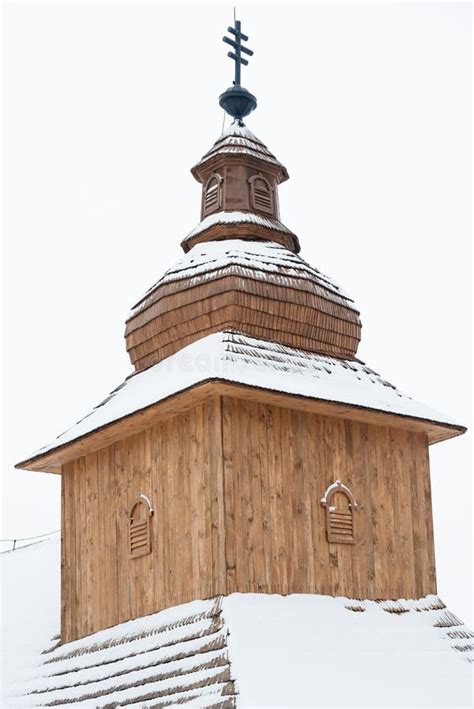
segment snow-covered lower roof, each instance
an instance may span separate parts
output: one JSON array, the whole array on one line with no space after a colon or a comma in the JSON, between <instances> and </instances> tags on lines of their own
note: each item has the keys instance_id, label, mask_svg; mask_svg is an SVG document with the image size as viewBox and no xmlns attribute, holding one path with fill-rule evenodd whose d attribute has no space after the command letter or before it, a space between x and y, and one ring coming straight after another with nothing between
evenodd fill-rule
<instances>
[{"instance_id":1,"label":"snow-covered lower roof","mask_svg":"<svg viewBox=\"0 0 474 709\"><path fill-rule=\"evenodd\" d=\"M122 624L58 648L60 598L59 593L59 538L2 555L2 571L7 573L8 582L5 598L5 621L2 625L2 669L6 679L1 706L7 709L26 706L82 707L86 708L112 706L145 707L189 703L194 707L235 706L235 688L231 676L227 645L228 630L222 618L220 598L194 602ZM33 604L31 595L31 587L37 591Z\"/></svg>"},{"instance_id":2,"label":"snow-covered lower roof","mask_svg":"<svg viewBox=\"0 0 474 709\"><path fill-rule=\"evenodd\" d=\"M213 380L245 385L271 391L342 404L453 426L458 425L448 417L409 397L361 362L352 360L344 360L296 349L272 342L253 338L231 331L212 334L196 341L159 363L130 377L86 416L52 442L35 453L31 458L35 458L121 419L201 383Z\"/></svg>"},{"instance_id":3,"label":"snow-covered lower roof","mask_svg":"<svg viewBox=\"0 0 474 709\"><path fill-rule=\"evenodd\" d=\"M57 648L59 625L59 539L1 555L2 569L7 579L2 635L4 682L2 705L9 709L26 706L130 707L177 706L186 703L194 707L410 707L470 707L472 702L473 634L435 595L417 600L373 601L300 594L285 596L258 594L236 594L188 603L118 625ZM35 604L31 603L31 586L36 586Z\"/></svg>"}]
</instances>

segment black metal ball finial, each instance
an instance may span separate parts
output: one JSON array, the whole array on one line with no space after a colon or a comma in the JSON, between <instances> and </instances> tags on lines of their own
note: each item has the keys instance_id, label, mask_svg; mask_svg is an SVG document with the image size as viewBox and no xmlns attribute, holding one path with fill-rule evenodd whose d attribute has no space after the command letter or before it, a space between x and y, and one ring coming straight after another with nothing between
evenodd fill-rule
<instances>
[{"instance_id":1,"label":"black metal ball finial","mask_svg":"<svg viewBox=\"0 0 474 709\"><path fill-rule=\"evenodd\" d=\"M234 85L221 94L219 98L219 104L227 113L237 119L240 119L246 116L257 107L257 99L248 90L243 87Z\"/></svg>"},{"instance_id":2,"label":"black metal ball finial","mask_svg":"<svg viewBox=\"0 0 474 709\"><path fill-rule=\"evenodd\" d=\"M241 85L241 65L248 65L248 60L242 57L242 53L252 56L254 52L241 43L248 41L248 36L241 32L241 22L235 19L235 26L227 29L235 38L223 37L224 42L231 45L234 51L228 52L228 56L235 61L235 78L232 87L228 88L219 98L219 105L230 115L237 119L241 119L247 115L257 107L257 98Z\"/></svg>"}]
</instances>

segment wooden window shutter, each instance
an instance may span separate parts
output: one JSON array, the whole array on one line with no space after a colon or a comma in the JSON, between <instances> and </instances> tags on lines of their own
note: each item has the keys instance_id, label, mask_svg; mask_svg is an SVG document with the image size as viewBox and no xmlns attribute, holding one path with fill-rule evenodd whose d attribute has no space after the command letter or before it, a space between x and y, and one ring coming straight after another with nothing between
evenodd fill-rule
<instances>
[{"instance_id":1,"label":"wooden window shutter","mask_svg":"<svg viewBox=\"0 0 474 709\"><path fill-rule=\"evenodd\" d=\"M249 179L250 187L250 196L251 206L256 210L270 215L274 215L273 191L270 184L263 175L259 174L260 175L255 175Z\"/></svg>"},{"instance_id":2,"label":"wooden window shutter","mask_svg":"<svg viewBox=\"0 0 474 709\"><path fill-rule=\"evenodd\" d=\"M222 197L222 178L218 173L214 173L209 178L205 184L203 192L203 217L216 211L221 207Z\"/></svg>"},{"instance_id":3,"label":"wooden window shutter","mask_svg":"<svg viewBox=\"0 0 474 709\"><path fill-rule=\"evenodd\" d=\"M354 522L354 512L357 507L357 505L351 491L338 480L328 487L321 501L322 505L326 508L326 530L328 542L337 543L346 543L351 544L355 543Z\"/></svg>"},{"instance_id":4,"label":"wooden window shutter","mask_svg":"<svg viewBox=\"0 0 474 709\"><path fill-rule=\"evenodd\" d=\"M153 509L149 499L145 494L141 493L137 496L137 500L130 511L129 520L129 545L130 557L134 558L148 554L151 550L151 518L153 514Z\"/></svg>"}]
</instances>

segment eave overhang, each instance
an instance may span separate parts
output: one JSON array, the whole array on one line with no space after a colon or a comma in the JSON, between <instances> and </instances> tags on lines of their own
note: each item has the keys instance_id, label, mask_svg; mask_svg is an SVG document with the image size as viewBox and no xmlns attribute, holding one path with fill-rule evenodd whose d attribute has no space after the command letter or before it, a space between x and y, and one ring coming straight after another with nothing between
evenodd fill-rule
<instances>
[{"instance_id":1,"label":"eave overhang","mask_svg":"<svg viewBox=\"0 0 474 709\"><path fill-rule=\"evenodd\" d=\"M319 399L309 396L275 391L262 387L230 382L216 378L202 381L186 389L104 425L73 440L58 446L43 454L39 454L19 462L15 467L19 469L42 472L59 473L65 463L101 449L156 424L162 420L183 412L211 398L225 396L293 409L336 418L356 421L369 424L406 430L426 435L429 444L440 442L463 434L467 429L463 426L378 410L363 406Z\"/></svg>"},{"instance_id":2,"label":"eave overhang","mask_svg":"<svg viewBox=\"0 0 474 709\"><path fill-rule=\"evenodd\" d=\"M219 220L220 216L224 220L227 212L218 212L213 215L215 222L208 227L201 230L196 230L189 235L181 242L181 246L186 253L197 244L212 241L230 240L239 239L273 241L297 254L300 250L300 244L297 236L278 221L267 219L268 225L244 221L227 222ZM275 224L273 226L269 225L272 220Z\"/></svg>"}]
</instances>

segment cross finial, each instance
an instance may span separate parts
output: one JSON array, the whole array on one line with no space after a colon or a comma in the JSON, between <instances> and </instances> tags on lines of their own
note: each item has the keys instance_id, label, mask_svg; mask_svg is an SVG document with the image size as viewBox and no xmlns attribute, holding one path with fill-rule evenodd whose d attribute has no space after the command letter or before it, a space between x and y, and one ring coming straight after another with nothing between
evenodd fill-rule
<instances>
[{"instance_id":1,"label":"cross finial","mask_svg":"<svg viewBox=\"0 0 474 709\"><path fill-rule=\"evenodd\" d=\"M233 86L220 96L219 102L228 114L239 120L256 108L257 102L255 97L249 92L241 86L241 65L248 65L248 60L243 57L242 53L252 57L253 52L241 43L248 41L248 36L242 33L241 28L241 22L234 17L234 27L227 27L233 38L224 35L223 41L231 46L234 51L228 52L228 56L235 62L235 75Z\"/></svg>"},{"instance_id":2,"label":"cross finial","mask_svg":"<svg viewBox=\"0 0 474 709\"><path fill-rule=\"evenodd\" d=\"M228 27L228 31L235 37L235 40L225 36L223 37L223 41L234 48L234 52L228 52L228 56L235 61L235 75L234 86L240 86L241 82L241 65L248 65L248 60L242 57L242 53L252 56L254 52L242 44L242 42L247 42L249 37L241 32L241 21L234 19L234 27Z\"/></svg>"}]
</instances>

